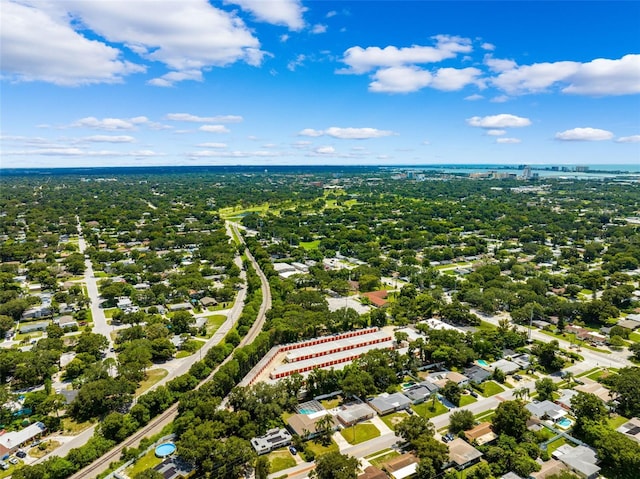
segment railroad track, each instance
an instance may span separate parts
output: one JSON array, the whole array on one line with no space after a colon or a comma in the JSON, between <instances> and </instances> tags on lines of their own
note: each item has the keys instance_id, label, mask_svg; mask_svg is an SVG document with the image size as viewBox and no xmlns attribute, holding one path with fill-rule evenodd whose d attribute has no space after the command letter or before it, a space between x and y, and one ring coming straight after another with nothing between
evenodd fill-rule
<instances>
[{"instance_id":1,"label":"railroad track","mask_svg":"<svg viewBox=\"0 0 640 479\"><path fill-rule=\"evenodd\" d=\"M109 464L119 459L125 447L135 447L145 437L160 431L165 424L173 421L177 415L179 402L176 402L164 412L154 418L144 427L84 468L72 475L69 479L82 479L95 477L108 468ZM240 342L238 348L251 343L261 331L266 318L266 313L271 307L271 292L266 276L249 250L247 248L246 253L261 281L262 302L255 321L247 333ZM230 354L203 380L195 387L198 389L210 380L221 367L233 358L233 354ZM234 232L243 244L245 244L236 224L231 223Z\"/></svg>"}]
</instances>

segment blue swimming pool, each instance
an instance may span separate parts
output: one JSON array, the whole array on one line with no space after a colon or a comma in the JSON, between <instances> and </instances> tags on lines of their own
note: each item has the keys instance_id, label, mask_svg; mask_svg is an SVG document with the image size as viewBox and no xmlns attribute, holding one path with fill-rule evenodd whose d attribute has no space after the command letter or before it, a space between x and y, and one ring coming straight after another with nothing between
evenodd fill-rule
<instances>
[{"instance_id":1,"label":"blue swimming pool","mask_svg":"<svg viewBox=\"0 0 640 479\"><path fill-rule=\"evenodd\" d=\"M563 428L567 428L572 425L572 421L570 419L566 418L562 418L561 420L557 421L557 425L558 425Z\"/></svg>"},{"instance_id":2,"label":"blue swimming pool","mask_svg":"<svg viewBox=\"0 0 640 479\"><path fill-rule=\"evenodd\" d=\"M486 367L490 365L485 361L486 360L480 359L478 360L477 361L478 365Z\"/></svg>"},{"instance_id":3,"label":"blue swimming pool","mask_svg":"<svg viewBox=\"0 0 640 479\"><path fill-rule=\"evenodd\" d=\"M300 409L299 412L300 414L309 415L314 413L318 411L316 411L311 409Z\"/></svg>"},{"instance_id":4,"label":"blue swimming pool","mask_svg":"<svg viewBox=\"0 0 640 479\"><path fill-rule=\"evenodd\" d=\"M164 443L156 447L155 451L155 455L160 458L164 458L169 456L175 452L176 448L176 446L172 443Z\"/></svg>"}]
</instances>

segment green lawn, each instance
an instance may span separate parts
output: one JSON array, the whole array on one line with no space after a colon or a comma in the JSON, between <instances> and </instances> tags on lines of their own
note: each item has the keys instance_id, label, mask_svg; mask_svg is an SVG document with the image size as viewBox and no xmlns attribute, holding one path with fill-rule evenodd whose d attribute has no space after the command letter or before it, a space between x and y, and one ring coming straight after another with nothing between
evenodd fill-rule
<instances>
[{"instance_id":1,"label":"green lawn","mask_svg":"<svg viewBox=\"0 0 640 479\"><path fill-rule=\"evenodd\" d=\"M317 250L319 246L320 242L320 240L313 240L315 241L305 242L300 242L299 246L308 251L313 250Z\"/></svg>"},{"instance_id":2,"label":"green lawn","mask_svg":"<svg viewBox=\"0 0 640 479\"><path fill-rule=\"evenodd\" d=\"M175 358L182 358L187 357L193 354L199 350L204 346L205 342L196 338L189 340L195 342L196 346L195 350L191 351L187 350L182 350L178 351L175 355Z\"/></svg>"},{"instance_id":3,"label":"green lawn","mask_svg":"<svg viewBox=\"0 0 640 479\"><path fill-rule=\"evenodd\" d=\"M106 318L112 318L114 313L119 309L117 308L113 307L115 308L108 308L103 310Z\"/></svg>"},{"instance_id":4,"label":"green lawn","mask_svg":"<svg viewBox=\"0 0 640 479\"><path fill-rule=\"evenodd\" d=\"M155 449L153 449L136 461L133 465L126 469L126 473L129 477L133 477L137 474L147 469L153 468L162 462L162 459L155 456Z\"/></svg>"},{"instance_id":5,"label":"green lawn","mask_svg":"<svg viewBox=\"0 0 640 479\"><path fill-rule=\"evenodd\" d=\"M429 400L421 404L415 405L410 406L416 413L425 418L431 418L447 412L449 410L439 401L435 401L435 410L432 410L432 402L433 401Z\"/></svg>"},{"instance_id":6,"label":"green lawn","mask_svg":"<svg viewBox=\"0 0 640 479\"><path fill-rule=\"evenodd\" d=\"M341 434L350 444L355 445L372 439L376 437L380 436L380 432L376 426L370 423L360 423L353 426L341 430Z\"/></svg>"},{"instance_id":7,"label":"green lawn","mask_svg":"<svg viewBox=\"0 0 640 479\"><path fill-rule=\"evenodd\" d=\"M477 401L477 399L470 395L462 395L460 401L459 406L462 407L473 403Z\"/></svg>"},{"instance_id":8,"label":"green lawn","mask_svg":"<svg viewBox=\"0 0 640 479\"><path fill-rule=\"evenodd\" d=\"M622 416L618 415L611 416L608 420L609 427L615 430L616 429L627 422L629 420L628 419Z\"/></svg>"},{"instance_id":9,"label":"green lawn","mask_svg":"<svg viewBox=\"0 0 640 479\"><path fill-rule=\"evenodd\" d=\"M497 383L493 381L488 381L484 383L483 384L483 395L486 397L492 396L496 394L498 394L504 391L503 387Z\"/></svg>"},{"instance_id":10,"label":"green lawn","mask_svg":"<svg viewBox=\"0 0 640 479\"><path fill-rule=\"evenodd\" d=\"M271 452L268 457L270 464L270 472L273 473L278 472L282 470L287 469L296 465L296 461L291 455L288 449L284 448Z\"/></svg>"},{"instance_id":11,"label":"green lawn","mask_svg":"<svg viewBox=\"0 0 640 479\"><path fill-rule=\"evenodd\" d=\"M640 333L636 332L632 332L629 336L629 339L636 342L640 342Z\"/></svg>"},{"instance_id":12,"label":"green lawn","mask_svg":"<svg viewBox=\"0 0 640 479\"><path fill-rule=\"evenodd\" d=\"M224 315L212 315L206 316L207 322L207 338L211 337L220 326L226 321L227 317Z\"/></svg>"},{"instance_id":13,"label":"green lawn","mask_svg":"<svg viewBox=\"0 0 640 479\"><path fill-rule=\"evenodd\" d=\"M336 407L340 405L341 401L341 397L335 397L337 398L321 400L320 402L324 408L328 410Z\"/></svg>"},{"instance_id":14,"label":"green lawn","mask_svg":"<svg viewBox=\"0 0 640 479\"><path fill-rule=\"evenodd\" d=\"M164 369L152 369L147 371L146 378L141 382L139 387L136 390L136 396L141 394L163 378L167 376L168 371Z\"/></svg>"},{"instance_id":15,"label":"green lawn","mask_svg":"<svg viewBox=\"0 0 640 479\"><path fill-rule=\"evenodd\" d=\"M566 444L566 439L563 437L561 437L548 444L547 449L548 454L550 455L557 449L563 445Z\"/></svg>"},{"instance_id":16,"label":"green lawn","mask_svg":"<svg viewBox=\"0 0 640 479\"><path fill-rule=\"evenodd\" d=\"M315 455L317 457L322 454L330 452L338 452L339 450L338 445L332 440L328 446L324 446L321 444L314 441L307 441L305 444L305 449L312 451ZM304 453L301 454L305 460Z\"/></svg>"},{"instance_id":17,"label":"green lawn","mask_svg":"<svg viewBox=\"0 0 640 479\"><path fill-rule=\"evenodd\" d=\"M94 424L90 421L79 423L70 418L63 418L61 421L61 428L64 435L76 435Z\"/></svg>"},{"instance_id":18,"label":"green lawn","mask_svg":"<svg viewBox=\"0 0 640 479\"><path fill-rule=\"evenodd\" d=\"M405 412L398 412L390 414L381 417L382 421L391 429L395 431L395 426L404 419L410 416Z\"/></svg>"},{"instance_id":19,"label":"green lawn","mask_svg":"<svg viewBox=\"0 0 640 479\"><path fill-rule=\"evenodd\" d=\"M373 466L381 469L385 462L386 462L400 455L400 453L396 451L391 451L384 454L371 459L369 459L369 461Z\"/></svg>"},{"instance_id":20,"label":"green lawn","mask_svg":"<svg viewBox=\"0 0 640 479\"><path fill-rule=\"evenodd\" d=\"M480 422L488 421L492 420L491 419L495 414L495 410L490 410L479 414L475 416L475 419Z\"/></svg>"}]
</instances>

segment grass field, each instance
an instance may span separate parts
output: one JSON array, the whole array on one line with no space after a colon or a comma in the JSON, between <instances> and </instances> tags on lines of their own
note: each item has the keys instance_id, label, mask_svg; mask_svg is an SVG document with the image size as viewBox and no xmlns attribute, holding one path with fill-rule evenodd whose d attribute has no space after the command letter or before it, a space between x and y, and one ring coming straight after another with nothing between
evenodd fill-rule
<instances>
[{"instance_id":1,"label":"grass field","mask_svg":"<svg viewBox=\"0 0 640 479\"><path fill-rule=\"evenodd\" d=\"M416 413L425 418L431 418L447 412L449 410L439 401L435 401L435 410L432 410L432 402L433 401L429 400L421 404L415 405L410 406Z\"/></svg>"},{"instance_id":2,"label":"grass field","mask_svg":"<svg viewBox=\"0 0 640 479\"><path fill-rule=\"evenodd\" d=\"M146 378L141 382L139 387L136 390L136 396L141 394L163 378L167 376L168 371L164 369L152 369L147 371Z\"/></svg>"},{"instance_id":3,"label":"grass field","mask_svg":"<svg viewBox=\"0 0 640 479\"><path fill-rule=\"evenodd\" d=\"M367 441L380 436L380 432L376 426L370 423L360 423L344 429L340 432L344 439L351 444L354 445Z\"/></svg>"},{"instance_id":4,"label":"grass field","mask_svg":"<svg viewBox=\"0 0 640 479\"><path fill-rule=\"evenodd\" d=\"M211 315L206 317L207 321L207 338L211 337L220 326L226 321L227 317L224 315Z\"/></svg>"},{"instance_id":5,"label":"grass field","mask_svg":"<svg viewBox=\"0 0 640 479\"><path fill-rule=\"evenodd\" d=\"M381 417L382 421L391 429L395 431L395 426L400 422L410 416L406 412L398 412L386 415Z\"/></svg>"},{"instance_id":6,"label":"grass field","mask_svg":"<svg viewBox=\"0 0 640 479\"><path fill-rule=\"evenodd\" d=\"M322 444L311 441L307 441L305 444L305 449L312 451L316 457L323 454L330 452L338 452L339 450L338 445L332 440L328 446L323 446ZM304 453L302 453L304 459L306 460L306 457L304 457Z\"/></svg>"},{"instance_id":7,"label":"grass field","mask_svg":"<svg viewBox=\"0 0 640 479\"><path fill-rule=\"evenodd\" d=\"M492 396L499 393L504 391L503 387L497 383L493 381L488 381L484 383L483 384L483 395L486 397Z\"/></svg>"},{"instance_id":8,"label":"grass field","mask_svg":"<svg viewBox=\"0 0 640 479\"><path fill-rule=\"evenodd\" d=\"M548 454L550 455L557 449L563 445L566 444L566 439L563 437L561 437L548 444L547 449Z\"/></svg>"},{"instance_id":9,"label":"grass field","mask_svg":"<svg viewBox=\"0 0 640 479\"><path fill-rule=\"evenodd\" d=\"M63 418L61 421L61 429L64 435L76 435L93 425L93 422L89 421L78 423L70 418Z\"/></svg>"},{"instance_id":10,"label":"grass field","mask_svg":"<svg viewBox=\"0 0 640 479\"><path fill-rule=\"evenodd\" d=\"M470 395L462 395L460 401L459 406L462 407L473 403L477 401L477 399Z\"/></svg>"},{"instance_id":11,"label":"grass field","mask_svg":"<svg viewBox=\"0 0 640 479\"><path fill-rule=\"evenodd\" d=\"M45 449L40 450L40 447L33 447L29 450L28 454L32 457L39 458L44 456L55 449L61 445L61 443L57 441L52 440L43 441L40 445L44 444L46 445Z\"/></svg>"},{"instance_id":12,"label":"grass field","mask_svg":"<svg viewBox=\"0 0 640 479\"><path fill-rule=\"evenodd\" d=\"M112 318L114 313L119 309L117 308L113 307L115 308L108 308L103 310L104 314L106 318Z\"/></svg>"},{"instance_id":13,"label":"grass field","mask_svg":"<svg viewBox=\"0 0 640 479\"><path fill-rule=\"evenodd\" d=\"M321 400L320 402L324 408L328 410L336 407L340 405L341 401L341 397L336 397L338 398Z\"/></svg>"},{"instance_id":14,"label":"grass field","mask_svg":"<svg viewBox=\"0 0 640 479\"><path fill-rule=\"evenodd\" d=\"M320 240L314 240L316 241L306 242L300 242L300 247L308 251L311 250L317 250L319 246L320 242Z\"/></svg>"},{"instance_id":15,"label":"grass field","mask_svg":"<svg viewBox=\"0 0 640 479\"><path fill-rule=\"evenodd\" d=\"M273 473L278 472L282 470L287 469L296 465L296 461L291 455L287 448L274 451L268 455L270 466L270 472Z\"/></svg>"},{"instance_id":16,"label":"grass field","mask_svg":"<svg viewBox=\"0 0 640 479\"><path fill-rule=\"evenodd\" d=\"M400 453L396 451L391 451L382 455L369 459L369 461L373 466L381 469L384 463L400 455Z\"/></svg>"},{"instance_id":17,"label":"grass field","mask_svg":"<svg viewBox=\"0 0 640 479\"><path fill-rule=\"evenodd\" d=\"M155 450L153 449L136 461L133 465L126 469L126 473L129 477L133 477L137 474L147 469L153 468L162 462L162 459L155 456Z\"/></svg>"},{"instance_id":18,"label":"grass field","mask_svg":"<svg viewBox=\"0 0 640 479\"><path fill-rule=\"evenodd\" d=\"M615 429L626 423L628 419L624 417L619 415L611 416L608 420L608 424L610 428Z\"/></svg>"}]
</instances>

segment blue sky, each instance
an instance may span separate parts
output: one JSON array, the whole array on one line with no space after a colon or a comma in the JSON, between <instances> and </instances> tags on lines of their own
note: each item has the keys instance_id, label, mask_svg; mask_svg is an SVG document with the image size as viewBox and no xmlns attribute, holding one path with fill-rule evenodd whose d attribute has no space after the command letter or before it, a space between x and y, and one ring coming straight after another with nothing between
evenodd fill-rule
<instances>
[{"instance_id":1,"label":"blue sky","mask_svg":"<svg viewBox=\"0 0 640 479\"><path fill-rule=\"evenodd\" d=\"M640 164L640 2L403 1L202 0L0 0L1 84L1 167L28 167L278 164L437 164L448 163L561 164Z\"/></svg>"}]
</instances>

